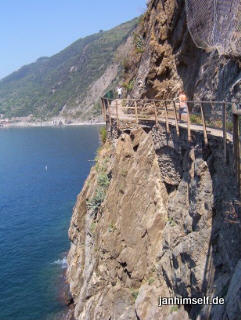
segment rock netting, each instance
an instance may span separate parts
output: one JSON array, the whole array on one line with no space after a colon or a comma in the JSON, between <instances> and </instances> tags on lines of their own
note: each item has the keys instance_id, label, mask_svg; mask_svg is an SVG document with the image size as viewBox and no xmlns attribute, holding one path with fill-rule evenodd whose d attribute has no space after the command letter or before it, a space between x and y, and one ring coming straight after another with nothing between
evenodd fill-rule
<instances>
[{"instance_id":1,"label":"rock netting","mask_svg":"<svg viewBox=\"0 0 241 320\"><path fill-rule=\"evenodd\" d=\"M133 59L129 73L129 77L134 80L134 87L131 93L131 97L140 98L172 99L178 96L179 90L183 88L190 100L231 100L240 101L241 71L241 64L240 57L220 56L216 50L207 52L196 47L190 35L187 27L185 7L185 0L151 0L139 26L136 32L139 36L143 38L144 43L142 48L143 52L137 63ZM140 80L143 85L139 86Z\"/></svg>"}]
</instances>

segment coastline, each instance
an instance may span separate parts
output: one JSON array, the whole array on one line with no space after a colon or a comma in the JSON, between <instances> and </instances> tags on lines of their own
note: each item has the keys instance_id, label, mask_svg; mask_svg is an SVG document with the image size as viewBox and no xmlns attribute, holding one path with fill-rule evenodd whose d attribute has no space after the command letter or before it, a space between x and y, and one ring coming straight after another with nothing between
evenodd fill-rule
<instances>
[{"instance_id":1,"label":"coastline","mask_svg":"<svg viewBox=\"0 0 241 320\"><path fill-rule=\"evenodd\" d=\"M5 123L4 125L0 126L0 129L17 128L28 128L39 127L57 127L55 128L61 127L78 126L82 126L101 125L105 125L105 122L95 122L91 121L81 122L76 122L66 123L62 122L61 124L54 124L53 121L37 122L23 122L19 121L21 122L15 122Z\"/></svg>"}]
</instances>

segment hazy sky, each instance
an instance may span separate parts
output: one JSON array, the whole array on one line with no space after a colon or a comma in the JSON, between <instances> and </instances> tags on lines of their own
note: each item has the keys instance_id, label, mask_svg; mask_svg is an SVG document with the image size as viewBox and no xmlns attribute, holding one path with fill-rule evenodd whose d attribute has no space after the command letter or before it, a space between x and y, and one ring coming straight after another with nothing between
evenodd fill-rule
<instances>
[{"instance_id":1,"label":"hazy sky","mask_svg":"<svg viewBox=\"0 0 241 320\"><path fill-rule=\"evenodd\" d=\"M0 21L0 79L24 65L33 62L38 58L42 56L51 56L64 48L79 38L99 31L100 29L107 30L121 23L129 20L144 13L146 6L146 0L0 0L0 10L1 14Z\"/></svg>"}]
</instances>

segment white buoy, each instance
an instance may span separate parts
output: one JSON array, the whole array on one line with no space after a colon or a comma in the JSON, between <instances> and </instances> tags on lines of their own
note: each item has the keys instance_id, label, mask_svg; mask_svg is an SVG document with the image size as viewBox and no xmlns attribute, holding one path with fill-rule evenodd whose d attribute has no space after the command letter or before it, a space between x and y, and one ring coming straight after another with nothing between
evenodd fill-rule
<instances>
[{"instance_id":1,"label":"white buoy","mask_svg":"<svg viewBox=\"0 0 241 320\"><path fill-rule=\"evenodd\" d=\"M47 164L45 167L45 171L49 170L48 169Z\"/></svg>"}]
</instances>

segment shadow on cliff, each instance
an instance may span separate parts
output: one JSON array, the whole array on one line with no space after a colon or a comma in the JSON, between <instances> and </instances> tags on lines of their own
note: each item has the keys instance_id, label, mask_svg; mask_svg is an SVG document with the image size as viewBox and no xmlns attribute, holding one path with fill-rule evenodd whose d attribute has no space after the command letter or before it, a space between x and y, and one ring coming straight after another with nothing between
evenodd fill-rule
<instances>
[{"instance_id":1,"label":"shadow on cliff","mask_svg":"<svg viewBox=\"0 0 241 320\"><path fill-rule=\"evenodd\" d=\"M241 222L241 216L240 203L237 192L233 167L233 156L232 145L228 145L227 153L228 155L228 160L227 164L224 163L223 158L222 140L218 141L214 139L207 148L202 144L202 158L207 164L212 183L213 199L210 235L203 279L200 291L196 289L195 280L195 276L193 279L194 288L191 289L193 296L217 296L225 298L225 305L193 306L187 306L186 308L192 320L201 319L205 320L208 319L241 319L241 304L237 302L241 300L241 285L234 286L236 281L240 282L241 272L239 262L241 258L241 238L240 234ZM186 19L186 14L184 9L185 1L178 1L177 11L174 16L173 25L169 35L170 43L176 58L176 65L177 71L189 100L193 100L194 94L198 94L200 98L223 100L228 97L231 91L229 89L238 77L240 77L240 70L235 60L227 57L218 57L217 53L207 53L203 50L197 48L193 42L187 28ZM199 220L200 216L197 212L193 214L193 223L192 227L194 232L200 230ZM198 177L193 177L187 176L186 180L189 184L192 179L198 179ZM195 202L196 194L191 194L192 202ZM196 265L194 261L190 261L189 265L193 267Z\"/></svg>"},{"instance_id":2,"label":"shadow on cliff","mask_svg":"<svg viewBox=\"0 0 241 320\"><path fill-rule=\"evenodd\" d=\"M240 227L241 216L240 203L238 199L233 167L232 144L227 145L228 161L225 165L223 158L223 139L209 136L209 145L205 147L202 133L192 133L192 144L188 143L186 129L181 129L179 138L174 127L169 134L161 135L157 139L162 140L162 147L156 151L158 157L163 179L169 194L175 190L180 193L168 207L168 216L182 227L187 237L192 234L191 242L192 248L187 248L187 243L183 242L183 246L179 253L181 261L172 253L173 274L178 274L178 270L188 268L186 273L190 272L190 279L176 279L173 284L163 270L164 277L168 286L173 289L175 293L185 297L202 297L206 296L224 298L225 305L186 305L185 308L192 320L223 319L229 319L236 320L240 314L240 306L238 302L241 298L241 284L234 288L235 281L231 279L234 274L237 280L241 275L241 270L236 270L241 257L241 238ZM176 200L181 195L180 199L187 199L187 207ZM202 277L197 272L199 263L196 259L201 259L201 267ZM191 219L191 223L185 222L187 218ZM207 251L203 249L208 247ZM187 186L187 191L184 186Z\"/></svg>"},{"instance_id":3,"label":"shadow on cliff","mask_svg":"<svg viewBox=\"0 0 241 320\"><path fill-rule=\"evenodd\" d=\"M211 224L210 237L207 254L201 289L199 296L218 297L224 299L224 305L212 304L204 306L197 306L189 309L189 314L193 320L200 319L206 320L207 319L239 319L240 315L240 307L239 303L241 296L241 285L237 288L233 287L232 279L241 258L240 245L241 247L240 225L241 218L240 206L233 168L232 147L229 143L228 150L228 163L225 164L222 157L222 140L220 139L219 143L211 145L208 149L203 148L203 158L206 162L211 176L213 193L213 200Z\"/></svg>"}]
</instances>

